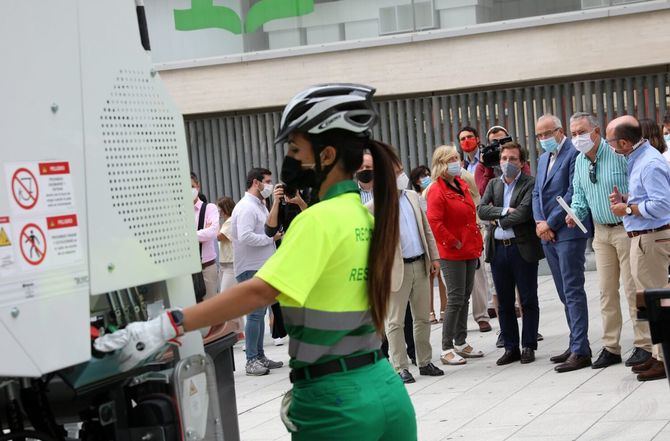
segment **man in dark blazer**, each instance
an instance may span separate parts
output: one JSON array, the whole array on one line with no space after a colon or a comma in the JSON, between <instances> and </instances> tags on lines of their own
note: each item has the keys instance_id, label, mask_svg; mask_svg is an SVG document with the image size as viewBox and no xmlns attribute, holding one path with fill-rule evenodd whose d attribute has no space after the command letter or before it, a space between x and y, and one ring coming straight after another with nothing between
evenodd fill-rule
<instances>
[{"instance_id":1,"label":"man in dark blazer","mask_svg":"<svg viewBox=\"0 0 670 441\"><path fill-rule=\"evenodd\" d=\"M497 365L505 365L517 361L525 364L535 361L534 353L537 348L537 334L539 322L539 309L537 291L538 261L544 257L541 243L535 233L536 228L532 211L532 192L534 184L534 178L521 172L526 162L525 151L514 141L501 146L500 166L503 173L501 177L489 181L478 209L479 218L489 221L486 243L486 261L491 264L493 279L498 296L499 321L505 346L505 354L497 361ZM523 324L521 341L522 351L519 350L520 339L515 309L515 288L518 288L523 312Z\"/></svg>"},{"instance_id":2,"label":"man in dark blazer","mask_svg":"<svg viewBox=\"0 0 670 441\"><path fill-rule=\"evenodd\" d=\"M560 119L552 115L544 115L537 120L536 127L537 139L545 151L539 159L535 184L533 192L533 213L536 224L536 234L542 241L544 252L552 274L559 297L565 308L566 319L570 330L569 347L563 354L549 358L552 362L559 363L554 369L558 372L567 372L591 366L591 352L588 339L588 318L587 301L584 285L585 250L588 237L592 234L593 228L590 216L584 223L588 232L584 233L579 229L568 228L565 222L566 214L556 200L559 195L569 205L572 199L572 184L576 157L580 154L565 135Z\"/></svg>"}]
</instances>

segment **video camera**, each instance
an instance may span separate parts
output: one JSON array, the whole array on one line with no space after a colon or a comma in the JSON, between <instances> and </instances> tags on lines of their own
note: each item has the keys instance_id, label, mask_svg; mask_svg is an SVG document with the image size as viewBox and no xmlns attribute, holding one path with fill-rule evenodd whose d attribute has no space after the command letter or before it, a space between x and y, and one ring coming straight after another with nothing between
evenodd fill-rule
<instances>
[{"instance_id":1,"label":"video camera","mask_svg":"<svg viewBox=\"0 0 670 441\"><path fill-rule=\"evenodd\" d=\"M500 156L501 146L509 142L512 142L512 136L507 136L504 138L494 140L489 144L482 148L481 153L481 160L483 164L487 167L492 167L500 165Z\"/></svg>"}]
</instances>

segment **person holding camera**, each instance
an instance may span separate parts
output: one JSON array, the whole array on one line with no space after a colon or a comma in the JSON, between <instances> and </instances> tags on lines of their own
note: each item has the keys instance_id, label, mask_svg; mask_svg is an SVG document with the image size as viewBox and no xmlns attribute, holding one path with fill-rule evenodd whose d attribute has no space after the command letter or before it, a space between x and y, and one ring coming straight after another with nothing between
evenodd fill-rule
<instances>
[{"instance_id":1,"label":"person holding camera","mask_svg":"<svg viewBox=\"0 0 670 441\"><path fill-rule=\"evenodd\" d=\"M265 234L269 237L274 237L278 234L284 235L291 222L299 213L307 208L307 204L302 197L299 191L295 189L287 188L285 184L280 183L276 185L273 191L273 201L269 215L265 225ZM271 306L272 315L271 324L271 333L275 346L281 346L284 342L287 332L285 328L280 306L278 302ZM281 243L281 239L276 242L277 249Z\"/></svg>"},{"instance_id":2,"label":"person holding camera","mask_svg":"<svg viewBox=\"0 0 670 441\"><path fill-rule=\"evenodd\" d=\"M496 168L499 166L500 158L501 145L513 141L506 128L502 126L495 125L488 130L486 136L488 144L482 149L480 155L481 157L474 172L475 178L480 195L483 195L490 181L495 178L501 176L501 172ZM531 175L531 170L528 162L525 162L522 169L523 173L529 176Z\"/></svg>"}]
</instances>

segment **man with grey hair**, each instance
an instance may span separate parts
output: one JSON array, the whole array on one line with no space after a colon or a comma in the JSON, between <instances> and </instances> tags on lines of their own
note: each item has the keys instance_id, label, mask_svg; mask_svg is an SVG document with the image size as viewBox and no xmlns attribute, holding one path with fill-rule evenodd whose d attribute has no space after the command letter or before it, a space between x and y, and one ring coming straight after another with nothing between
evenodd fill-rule
<instances>
[{"instance_id":1,"label":"man with grey hair","mask_svg":"<svg viewBox=\"0 0 670 441\"><path fill-rule=\"evenodd\" d=\"M573 144L580 153L576 159L573 182L573 193L571 207L580 220L584 220L591 214L595 227L593 244L601 292L600 301L603 330L603 348L597 360L593 363L592 368L598 369L622 362L620 340L622 325L619 288L622 277L634 333L634 351L625 364L630 367L642 364L651 357L652 346L648 322L636 320L636 286L631 273L630 258L630 239L626 233L622 218L613 214L610 208L609 194L615 187L625 194L628 190L627 162L624 157L616 154L610 149L602 134L598 121L589 113L577 112L570 119L570 128ZM566 221L568 227L575 228L576 222L568 215Z\"/></svg>"},{"instance_id":2,"label":"man with grey hair","mask_svg":"<svg viewBox=\"0 0 670 441\"><path fill-rule=\"evenodd\" d=\"M565 214L557 201L557 197L562 197L569 205L572 200L572 183L575 164L578 153L569 139L565 136L560 119L553 115L547 114L539 118L536 124L536 137L545 152L539 159L535 184L533 192L533 214L536 224L536 234L542 241L543 249L554 280L559 297L564 306L567 322L570 332L569 348L562 354L550 358L551 362L560 363L554 368L558 372L567 372L591 366L591 352L588 339L588 315L586 294L584 288L584 275L586 243L592 229L590 219L586 219L585 225L589 226L589 233L584 233L580 230L568 228L565 221Z\"/></svg>"}]
</instances>

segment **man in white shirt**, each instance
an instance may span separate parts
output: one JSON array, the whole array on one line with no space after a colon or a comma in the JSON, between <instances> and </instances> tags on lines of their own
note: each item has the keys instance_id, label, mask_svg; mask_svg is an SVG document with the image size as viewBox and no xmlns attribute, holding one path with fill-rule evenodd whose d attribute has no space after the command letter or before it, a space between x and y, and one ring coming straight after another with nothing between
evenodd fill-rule
<instances>
[{"instance_id":1,"label":"man in white shirt","mask_svg":"<svg viewBox=\"0 0 670 441\"><path fill-rule=\"evenodd\" d=\"M366 150L363 156L363 161L360 168L356 174L356 178L360 189L361 200L363 204L366 204L373 199L373 186L374 182L373 159L369 151Z\"/></svg>"},{"instance_id":2,"label":"man in white shirt","mask_svg":"<svg viewBox=\"0 0 670 441\"><path fill-rule=\"evenodd\" d=\"M243 198L238 202L233 211L231 219L231 234L233 249L235 278L239 283L253 278L255 274L276 250L275 241L281 238L281 233L269 238L265 233L265 224L269 213L264 201L272 194L274 188L270 171L262 168L253 168L247 173L246 185L247 189ZM275 362L266 358L263 350L264 322L267 307L263 307L247 315L245 330L245 344L247 361L246 368L247 375L258 376L268 374L269 370L283 366L283 362Z\"/></svg>"}]
</instances>

